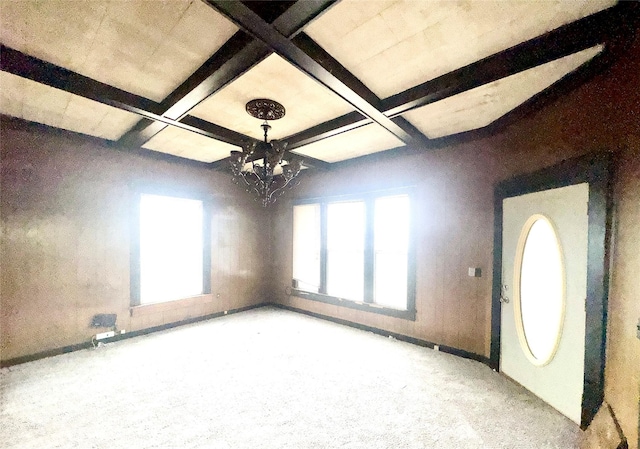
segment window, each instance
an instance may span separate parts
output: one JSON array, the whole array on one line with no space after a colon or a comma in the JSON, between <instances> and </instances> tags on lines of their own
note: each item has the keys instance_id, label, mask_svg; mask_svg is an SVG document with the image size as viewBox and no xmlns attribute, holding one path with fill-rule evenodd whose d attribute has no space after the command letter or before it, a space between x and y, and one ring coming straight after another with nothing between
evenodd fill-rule
<instances>
[{"instance_id":1,"label":"window","mask_svg":"<svg viewBox=\"0 0 640 449\"><path fill-rule=\"evenodd\" d=\"M378 198L375 201L374 238L374 302L380 304L399 309L406 308L410 221L409 220L409 199L407 195Z\"/></svg>"},{"instance_id":2,"label":"window","mask_svg":"<svg viewBox=\"0 0 640 449\"><path fill-rule=\"evenodd\" d=\"M555 227L545 215L535 214L528 219L524 225L518 243L516 257L514 309L516 316L516 327L521 346L528 359L537 366L545 365L552 360L557 350L561 337L566 304L565 291L565 273L561 245Z\"/></svg>"},{"instance_id":3,"label":"window","mask_svg":"<svg viewBox=\"0 0 640 449\"><path fill-rule=\"evenodd\" d=\"M332 203L327 204L327 294L334 296L357 301L363 301L364 297L365 206L363 201Z\"/></svg>"},{"instance_id":4,"label":"window","mask_svg":"<svg viewBox=\"0 0 640 449\"><path fill-rule=\"evenodd\" d=\"M411 240L410 195L404 191L396 194L366 195L337 200L327 199L295 205L293 209L293 284L296 296L403 317L413 318L415 314L414 286L415 279L412 261Z\"/></svg>"},{"instance_id":5,"label":"window","mask_svg":"<svg viewBox=\"0 0 640 449\"><path fill-rule=\"evenodd\" d=\"M132 271L132 304L138 305L170 301L199 295L208 292L208 268L209 254L206 236L207 229L203 202L199 200L149 194L141 194L139 205L139 223L137 268Z\"/></svg>"},{"instance_id":6,"label":"window","mask_svg":"<svg viewBox=\"0 0 640 449\"><path fill-rule=\"evenodd\" d=\"M320 235L320 208L319 204L309 204L294 207L294 244L293 265L294 267L293 276L298 282L298 287L305 290L318 292L320 287L320 252L321 248Z\"/></svg>"}]
</instances>

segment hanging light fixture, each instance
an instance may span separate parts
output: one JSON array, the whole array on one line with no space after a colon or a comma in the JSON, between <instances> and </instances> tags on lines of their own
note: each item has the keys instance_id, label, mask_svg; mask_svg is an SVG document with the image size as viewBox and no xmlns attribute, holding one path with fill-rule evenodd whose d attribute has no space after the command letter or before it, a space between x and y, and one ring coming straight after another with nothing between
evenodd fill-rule
<instances>
[{"instance_id":1,"label":"hanging light fixture","mask_svg":"<svg viewBox=\"0 0 640 449\"><path fill-rule=\"evenodd\" d=\"M292 180L298 175L301 169L301 161L289 154L286 160L287 164L283 164L287 142L275 140L269 142L267 137L268 131L271 127L268 121L281 119L285 114L285 108L279 103L273 100L265 99L250 100L246 105L246 110L249 115L264 121L261 126L264 132L264 142L254 141L244 143L242 151L232 151L230 160L233 176L233 181L237 184L245 186L247 191L255 193L265 207L275 201L277 196L284 192L284 188L293 186ZM244 169L247 163L251 164L250 168ZM281 173L276 173L279 167Z\"/></svg>"}]
</instances>

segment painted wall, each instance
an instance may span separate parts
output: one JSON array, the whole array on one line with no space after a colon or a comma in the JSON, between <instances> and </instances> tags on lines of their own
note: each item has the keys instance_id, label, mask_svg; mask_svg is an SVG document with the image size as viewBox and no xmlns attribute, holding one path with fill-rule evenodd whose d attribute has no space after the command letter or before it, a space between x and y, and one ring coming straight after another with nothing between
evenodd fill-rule
<instances>
[{"instance_id":1,"label":"painted wall","mask_svg":"<svg viewBox=\"0 0 640 449\"><path fill-rule=\"evenodd\" d=\"M1 202L2 244L0 334L1 360L5 360L89 341L96 330L89 327L93 315L100 313L116 313L118 329L138 330L262 302L265 243L259 239L260 222L264 221L264 212L223 174L204 168L142 156L106 147L103 141L45 127L2 118L2 183ZM211 231L212 260L211 275L212 294L192 299L130 309L130 268L131 210L140 186L203 193L212 206Z\"/></svg>"},{"instance_id":2,"label":"painted wall","mask_svg":"<svg viewBox=\"0 0 640 449\"><path fill-rule=\"evenodd\" d=\"M609 316L606 380L606 398L612 405L632 448L636 446L638 415L638 377L640 369L640 340L635 339L635 326L640 316L640 131L640 39L606 74L596 77L576 90L490 137L437 150L380 161L353 163L343 169L330 172L308 174L296 190L282 202L272 218L274 262L271 280L276 300L286 305L450 346L488 357L490 344L490 317L494 213L493 208L493 191L495 183L518 174L530 172L585 153L606 150L616 151L617 168L614 177L615 229ZM291 199L380 189L405 185L414 186L417 194L417 272L416 321L409 321L288 296L284 292L291 281L292 265ZM467 267L481 267L482 278L468 277Z\"/></svg>"}]
</instances>

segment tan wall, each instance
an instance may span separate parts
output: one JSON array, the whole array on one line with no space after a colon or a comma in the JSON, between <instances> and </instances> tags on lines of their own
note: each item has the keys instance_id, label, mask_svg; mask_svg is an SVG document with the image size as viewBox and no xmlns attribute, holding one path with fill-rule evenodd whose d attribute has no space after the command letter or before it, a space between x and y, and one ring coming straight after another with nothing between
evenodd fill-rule
<instances>
[{"instance_id":1,"label":"tan wall","mask_svg":"<svg viewBox=\"0 0 640 449\"><path fill-rule=\"evenodd\" d=\"M2 243L1 250L2 262L0 330L1 359L5 360L88 341L96 331L89 327L93 315L100 313L117 313L117 327L129 330L138 330L262 302L264 242L259 239L260 222L264 221L264 213L222 174L207 169L145 157L105 147L100 140L39 126L26 126L2 119L2 190L1 197ZM212 203L212 294L200 298L136 308L130 317L130 247L132 202L140 185L193 191L207 195Z\"/></svg>"},{"instance_id":2,"label":"tan wall","mask_svg":"<svg viewBox=\"0 0 640 449\"><path fill-rule=\"evenodd\" d=\"M286 296L283 289L291 283L292 237L291 197L282 202L273 217L274 257L272 280L276 300L290 306L454 347L485 356L489 356L493 234L493 187L499 181L554 164L564 159L590 152L614 149L619 165L615 178L615 201L617 221L615 253L612 268L606 383L607 396L633 448L637 439L638 407L638 372L640 368L640 340L635 339L635 325L640 315L639 255L640 251L640 177L638 171L640 156L640 40L607 74L597 77L573 92L491 137L413 156L405 156L382 162L366 162L332 172L309 174L292 194L298 198L380 189L402 185L414 185L417 192L417 319L412 321ZM467 267L481 267L482 278L468 277Z\"/></svg>"},{"instance_id":3,"label":"tan wall","mask_svg":"<svg viewBox=\"0 0 640 449\"><path fill-rule=\"evenodd\" d=\"M610 282L607 360L605 373L606 385L605 396L622 424L623 429L632 449L637 449L640 423L640 340L636 338L636 327L640 318L640 136L637 136L632 148L620 155L618 175L614 187L615 204L613 214L613 230L612 266Z\"/></svg>"}]
</instances>

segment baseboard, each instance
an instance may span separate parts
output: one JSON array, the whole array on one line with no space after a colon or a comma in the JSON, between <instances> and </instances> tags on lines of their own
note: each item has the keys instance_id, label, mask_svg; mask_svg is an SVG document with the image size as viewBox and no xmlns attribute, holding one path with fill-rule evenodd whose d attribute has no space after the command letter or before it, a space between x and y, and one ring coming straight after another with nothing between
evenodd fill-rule
<instances>
[{"instance_id":1,"label":"baseboard","mask_svg":"<svg viewBox=\"0 0 640 449\"><path fill-rule=\"evenodd\" d=\"M215 318L226 315L242 312L263 307L269 306L287 310L330 321L339 324L371 332L382 336L394 338L398 340L433 349L438 344L439 351L480 362L491 367L489 358L460 349L428 341L349 321L273 302L266 302L243 307L201 316L130 332L112 337L101 341L106 343L113 342L148 334ZM90 340L82 343L66 346L28 355L0 361L0 368L12 366L93 347Z\"/></svg>"},{"instance_id":2,"label":"baseboard","mask_svg":"<svg viewBox=\"0 0 640 449\"><path fill-rule=\"evenodd\" d=\"M120 334L100 341L106 343L113 342L161 331L181 326L211 319L226 315L233 314L270 305L270 303L261 303L252 305L215 313L204 315L166 324ZM54 356L72 352L79 350L91 348L92 342L88 341L82 343L56 348L28 355L0 361L0 368L3 368Z\"/></svg>"},{"instance_id":3,"label":"baseboard","mask_svg":"<svg viewBox=\"0 0 640 449\"><path fill-rule=\"evenodd\" d=\"M629 449L628 441L625 436L622 428L612 407L608 402L604 402L608 408L610 414L613 420L620 442L616 449Z\"/></svg>"},{"instance_id":4,"label":"baseboard","mask_svg":"<svg viewBox=\"0 0 640 449\"><path fill-rule=\"evenodd\" d=\"M84 349L88 349L92 346L91 342L83 342L83 343L56 348L36 353L0 361L0 368L4 368L41 359L51 357Z\"/></svg>"},{"instance_id":5,"label":"baseboard","mask_svg":"<svg viewBox=\"0 0 640 449\"><path fill-rule=\"evenodd\" d=\"M370 326L357 323L346 320L325 315L290 306L277 303L268 303L267 305L303 314L317 318L327 320L339 324L367 331L387 337L391 337L398 340L433 349L438 345L439 351L451 354L460 357L477 361L491 367L490 361L487 357L460 349L400 334Z\"/></svg>"}]
</instances>

